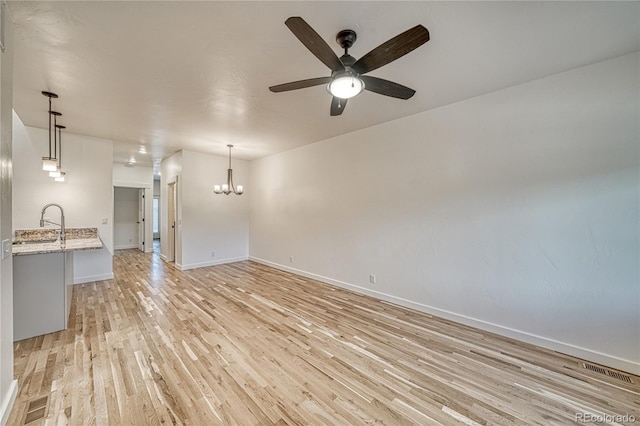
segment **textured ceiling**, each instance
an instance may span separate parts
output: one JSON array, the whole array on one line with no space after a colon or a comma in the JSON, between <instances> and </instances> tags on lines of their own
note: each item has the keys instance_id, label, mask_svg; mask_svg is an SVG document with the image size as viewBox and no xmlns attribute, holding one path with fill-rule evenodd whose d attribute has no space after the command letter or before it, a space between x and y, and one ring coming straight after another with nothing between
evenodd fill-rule
<instances>
[{"instance_id":1,"label":"textured ceiling","mask_svg":"<svg viewBox=\"0 0 640 426\"><path fill-rule=\"evenodd\" d=\"M47 99L40 94L43 89L58 93L54 106L65 115L60 120L70 132L114 140L114 162L126 162L133 156L139 164L151 164L181 149L226 155L228 142L235 144L234 158L253 159L314 142L602 60L640 50L640 2L181 2L55 2L8 2L14 25L14 108L25 125L47 128ZM358 58L381 43L418 23L428 27L432 40L406 56L369 74L414 88L417 94L407 102L366 92L349 101L344 115L329 117L330 96L323 86L276 94L267 89L272 85L331 74L293 35L283 23L288 16L302 16L341 55L334 36L345 27L355 30L359 38L349 53ZM137 152L145 145L147 154Z\"/></svg>"}]
</instances>

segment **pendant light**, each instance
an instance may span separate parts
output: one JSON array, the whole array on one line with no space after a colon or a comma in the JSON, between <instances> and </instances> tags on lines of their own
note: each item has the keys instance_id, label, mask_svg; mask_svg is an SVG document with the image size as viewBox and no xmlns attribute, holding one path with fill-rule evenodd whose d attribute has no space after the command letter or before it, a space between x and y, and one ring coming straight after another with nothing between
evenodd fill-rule
<instances>
[{"instance_id":1,"label":"pendant light","mask_svg":"<svg viewBox=\"0 0 640 426\"><path fill-rule=\"evenodd\" d=\"M49 177L53 177L56 178L60 176L60 172L57 158L58 156L58 143L56 134L57 122L57 117L61 116L62 114L58 112L49 110L49 114L54 116L54 124L53 131L54 137L53 150L54 156L53 158L56 162L56 167L53 171L49 171Z\"/></svg>"},{"instance_id":2,"label":"pendant light","mask_svg":"<svg viewBox=\"0 0 640 426\"><path fill-rule=\"evenodd\" d=\"M67 127L65 126L56 124L55 126L58 130L58 137L57 139L58 143L57 158L58 156L57 176L54 176L54 180L57 182L64 182L66 173L62 171L61 167L62 149L62 142L61 131ZM51 171L50 174L51 176Z\"/></svg>"},{"instance_id":3,"label":"pendant light","mask_svg":"<svg viewBox=\"0 0 640 426\"><path fill-rule=\"evenodd\" d=\"M223 194L228 195L232 193L238 195L242 195L243 191L243 186L238 184L237 189L233 183L233 177L232 175L233 171L231 167L231 149L234 146L230 144L226 146L230 147L229 148L229 166L227 172L227 183L220 185L214 185L214 194Z\"/></svg>"},{"instance_id":4,"label":"pendant light","mask_svg":"<svg viewBox=\"0 0 640 426\"><path fill-rule=\"evenodd\" d=\"M52 153L51 134L53 130L52 131L51 116L52 109L51 105L52 103L51 98L58 98L58 95L54 93L46 91L42 91L43 95L49 98L49 157L42 157L42 169L45 171L55 171L57 167L57 162L56 158L51 155Z\"/></svg>"}]
</instances>

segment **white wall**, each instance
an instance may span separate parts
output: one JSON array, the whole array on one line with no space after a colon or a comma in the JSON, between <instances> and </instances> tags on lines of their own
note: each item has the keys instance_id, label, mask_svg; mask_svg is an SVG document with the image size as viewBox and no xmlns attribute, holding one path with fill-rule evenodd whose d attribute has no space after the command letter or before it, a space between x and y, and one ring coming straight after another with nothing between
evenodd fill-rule
<instances>
[{"instance_id":1,"label":"white wall","mask_svg":"<svg viewBox=\"0 0 640 426\"><path fill-rule=\"evenodd\" d=\"M137 166L129 167L122 164L113 164L113 185L121 187L149 188L153 189L153 167Z\"/></svg>"},{"instance_id":2,"label":"white wall","mask_svg":"<svg viewBox=\"0 0 640 426\"><path fill-rule=\"evenodd\" d=\"M46 203L58 203L64 208L66 227L96 227L106 248L74 252L74 283L80 283L113 278L112 262L113 238L112 141L79 135L68 132L62 134L63 153L62 168L67 171L66 182L62 183L55 182L41 168L41 157L48 152L48 130L24 126L19 120L15 120L13 128L13 229L38 228L41 209ZM46 216L57 223L60 213L54 208L47 210ZM66 123L68 128L72 128L72 123ZM108 223L102 224L103 218Z\"/></svg>"},{"instance_id":3,"label":"white wall","mask_svg":"<svg viewBox=\"0 0 640 426\"><path fill-rule=\"evenodd\" d=\"M0 240L11 239L12 229L12 97L12 65L13 45L12 24L11 19L5 17L3 28L5 36L5 52L0 53ZM0 424L5 425L17 393L17 382L13 376L13 289L12 256L0 260Z\"/></svg>"},{"instance_id":4,"label":"white wall","mask_svg":"<svg viewBox=\"0 0 640 426\"><path fill-rule=\"evenodd\" d=\"M251 165L250 255L252 259L458 321L640 375L639 198L639 56L635 54L584 67L254 161ZM376 284L369 283L369 274L376 274ZM389 98L389 109L397 101Z\"/></svg>"},{"instance_id":5,"label":"white wall","mask_svg":"<svg viewBox=\"0 0 640 426\"><path fill-rule=\"evenodd\" d=\"M177 181L178 193L178 201L176 227L176 249L175 266L182 270L248 259L249 221L249 207L248 192L241 196L231 195L217 195L213 193L213 184L226 182L228 158L209 155L183 150L164 160L161 164L160 202L161 218L161 257L166 260L168 253L168 183ZM246 161L234 160L232 165L234 172L234 181L238 184L246 184L249 178L248 165Z\"/></svg>"},{"instance_id":6,"label":"white wall","mask_svg":"<svg viewBox=\"0 0 640 426\"><path fill-rule=\"evenodd\" d=\"M140 166L128 167L122 164L113 164L113 183L114 187L131 188L140 188L145 190L145 225L144 230L145 252L153 252L152 212L153 190L153 167ZM118 243L116 243L116 248L124 248ZM114 199L114 208L118 207Z\"/></svg>"},{"instance_id":7,"label":"white wall","mask_svg":"<svg viewBox=\"0 0 640 426\"><path fill-rule=\"evenodd\" d=\"M139 228L138 220L139 212L139 189L135 188L114 187L114 249L121 249L138 248Z\"/></svg>"},{"instance_id":8,"label":"white wall","mask_svg":"<svg viewBox=\"0 0 640 426\"><path fill-rule=\"evenodd\" d=\"M251 191L247 184L249 179L248 162L232 159L234 184L243 184L247 192L241 196L213 194L213 185L226 183L228 163L228 157L215 156L182 150L182 260L179 264L180 269L187 269L242 260L246 260L248 256L249 232L249 195Z\"/></svg>"}]
</instances>

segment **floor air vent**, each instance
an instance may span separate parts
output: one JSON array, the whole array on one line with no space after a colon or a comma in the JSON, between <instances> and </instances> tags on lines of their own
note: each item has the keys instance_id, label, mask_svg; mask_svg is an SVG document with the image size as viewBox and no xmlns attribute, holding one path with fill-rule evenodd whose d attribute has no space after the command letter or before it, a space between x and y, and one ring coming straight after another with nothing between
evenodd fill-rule
<instances>
[{"instance_id":1,"label":"floor air vent","mask_svg":"<svg viewBox=\"0 0 640 426\"><path fill-rule=\"evenodd\" d=\"M629 383L633 383L633 382L630 376L622 373L604 368L593 364L583 363L584 368L600 374L608 376Z\"/></svg>"},{"instance_id":2,"label":"floor air vent","mask_svg":"<svg viewBox=\"0 0 640 426\"><path fill-rule=\"evenodd\" d=\"M48 400L48 395L37 399L30 402L27 409L27 413L24 424L27 424L45 417Z\"/></svg>"}]
</instances>

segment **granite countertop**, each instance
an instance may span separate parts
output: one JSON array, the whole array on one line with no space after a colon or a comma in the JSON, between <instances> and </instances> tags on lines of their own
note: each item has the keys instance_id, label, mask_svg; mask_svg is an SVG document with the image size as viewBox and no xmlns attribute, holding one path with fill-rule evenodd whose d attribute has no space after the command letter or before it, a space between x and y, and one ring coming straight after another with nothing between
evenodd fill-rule
<instances>
[{"instance_id":1,"label":"granite countertop","mask_svg":"<svg viewBox=\"0 0 640 426\"><path fill-rule=\"evenodd\" d=\"M48 228L37 228L39 229L16 230L12 248L13 255L24 255L54 253L82 250L100 249L104 246L97 232L97 228L69 228L65 229L66 241L63 246L57 237L57 230Z\"/></svg>"}]
</instances>

